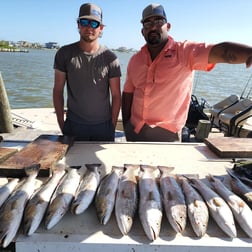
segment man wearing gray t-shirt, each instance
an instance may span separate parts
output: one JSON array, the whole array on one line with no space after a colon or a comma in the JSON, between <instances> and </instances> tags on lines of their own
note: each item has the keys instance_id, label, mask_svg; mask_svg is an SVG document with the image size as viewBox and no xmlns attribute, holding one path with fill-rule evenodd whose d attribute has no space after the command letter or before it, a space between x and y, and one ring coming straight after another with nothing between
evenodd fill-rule
<instances>
[{"instance_id":1,"label":"man wearing gray t-shirt","mask_svg":"<svg viewBox=\"0 0 252 252\"><path fill-rule=\"evenodd\" d=\"M100 45L98 41L104 27L102 20L102 9L96 5L87 3L80 6L79 15L77 22L80 35L80 41L61 47L56 54L54 62L55 76L53 92L53 100L59 126L64 135L73 136L76 140L89 141L114 141L115 130L121 103L121 97L120 82L121 72L118 58L114 53L105 47ZM66 120L64 117L64 88L66 83L67 85L67 107Z\"/></svg>"}]
</instances>

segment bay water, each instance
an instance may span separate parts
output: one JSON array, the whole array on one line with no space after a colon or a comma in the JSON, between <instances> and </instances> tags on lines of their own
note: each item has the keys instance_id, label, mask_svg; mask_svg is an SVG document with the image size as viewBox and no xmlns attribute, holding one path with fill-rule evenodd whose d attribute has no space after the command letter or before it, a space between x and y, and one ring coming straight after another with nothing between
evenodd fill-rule
<instances>
[{"instance_id":1,"label":"bay water","mask_svg":"<svg viewBox=\"0 0 252 252\"><path fill-rule=\"evenodd\" d=\"M53 107L52 98L52 93L54 77L53 63L56 50L44 50L30 49L29 53L11 52L0 52L0 69L11 108L11 109L24 108L46 108ZM249 93L252 88L252 82L251 78L252 72L252 68L246 69L245 64L237 65L223 64L219 64L210 72L195 71L194 80L193 94L195 94L199 100L202 98L212 105L232 94L242 95L251 97ZM115 52L119 58L122 72L121 89L123 89L127 66L129 60L133 53L121 52Z\"/></svg>"}]
</instances>

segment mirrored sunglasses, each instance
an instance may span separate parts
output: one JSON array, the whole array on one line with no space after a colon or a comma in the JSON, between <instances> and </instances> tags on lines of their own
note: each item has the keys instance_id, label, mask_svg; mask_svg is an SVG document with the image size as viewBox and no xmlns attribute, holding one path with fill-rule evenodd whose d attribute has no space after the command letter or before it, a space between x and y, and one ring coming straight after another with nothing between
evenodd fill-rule
<instances>
[{"instance_id":1,"label":"mirrored sunglasses","mask_svg":"<svg viewBox=\"0 0 252 252\"><path fill-rule=\"evenodd\" d=\"M79 19L79 22L81 26L86 27L89 25L93 28L95 29L99 27L100 26L100 22L99 22L95 20L83 19Z\"/></svg>"}]
</instances>

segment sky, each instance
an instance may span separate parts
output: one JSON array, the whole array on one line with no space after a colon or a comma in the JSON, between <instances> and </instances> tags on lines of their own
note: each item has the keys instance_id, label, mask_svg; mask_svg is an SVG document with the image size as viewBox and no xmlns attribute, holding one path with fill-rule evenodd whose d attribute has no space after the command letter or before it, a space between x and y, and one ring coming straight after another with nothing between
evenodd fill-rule
<instances>
[{"instance_id":1,"label":"sky","mask_svg":"<svg viewBox=\"0 0 252 252\"><path fill-rule=\"evenodd\" d=\"M168 22L171 23L171 29L169 33L175 40L180 41L187 40L210 43L216 43L226 41L230 41L252 45L252 21L251 16L252 4L252 0L213 0L209 1L203 0L156 0L152 1L140 0L96 0L91 2L100 6L103 11L103 21L105 25L100 43L111 48L117 48L123 46L129 48L140 49L145 42L141 34L141 21L142 10L151 3L159 3L163 5L165 9ZM79 36L76 22L81 4L86 3L78 0L9 0L1 1L0 30L0 40L20 41L21 40L32 42L44 43L49 42L57 42L60 46L74 42L79 40Z\"/></svg>"}]
</instances>

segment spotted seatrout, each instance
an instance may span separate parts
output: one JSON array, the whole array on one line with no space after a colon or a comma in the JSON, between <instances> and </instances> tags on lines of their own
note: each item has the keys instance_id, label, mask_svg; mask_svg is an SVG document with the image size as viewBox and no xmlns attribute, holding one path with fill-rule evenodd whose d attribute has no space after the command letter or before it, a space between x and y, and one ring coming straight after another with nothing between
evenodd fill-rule
<instances>
[{"instance_id":1,"label":"spotted seatrout","mask_svg":"<svg viewBox=\"0 0 252 252\"><path fill-rule=\"evenodd\" d=\"M172 227L176 232L183 232L185 228L187 219L187 207L185 202L185 198L181 187L177 181L175 176L170 174L172 167L159 166L158 168L160 169L161 173L160 183L162 199L165 210L166 215L168 220Z\"/></svg>"},{"instance_id":2,"label":"spotted seatrout","mask_svg":"<svg viewBox=\"0 0 252 252\"><path fill-rule=\"evenodd\" d=\"M19 181L19 179L17 178L15 178L13 179L2 186L1 185L0 192L0 208L6 200L11 194L13 192Z\"/></svg>"},{"instance_id":3,"label":"spotted seatrout","mask_svg":"<svg viewBox=\"0 0 252 252\"><path fill-rule=\"evenodd\" d=\"M74 214L80 214L84 212L89 206L92 202L95 196L98 186L100 182L100 175L99 168L102 164L86 164L87 170L80 184L74 199L71 206L71 212Z\"/></svg>"},{"instance_id":4,"label":"spotted seatrout","mask_svg":"<svg viewBox=\"0 0 252 252\"><path fill-rule=\"evenodd\" d=\"M231 191L218 179L213 176L209 175L208 178L217 193L227 202L231 209L236 220L239 224L240 226L249 237L252 238L252 211L245 201Z\"/></svg>"},{"instance_id":5,"label":"spotted seatrout","mask_svg":"<svg viewBox=\"0 0 252 252\"><path fill-rule=\"evenodd\" d=\"M137 180L139 173L140 169L140 165L125 164L124 166L126 170L124 172L119 182L118 188L115 205L115 213L118 226L122 234L125 235L129 232L132 226L135 213L137 208L138 198L138 187Z\"/></svg>"},{"instance_id":6,"label":"spotted seatrout","mask_svg":"<svg viewBox=\"0 0 252 252\"><path fill-rule=\"evenodd\" d=\"M119 180L123 172L124 167L121 167L113 166L111 172L104 177L101 181L97 191L97 193L95 197L95 203L97 215L99 222L104 225L108 222L114 209L115 204L115 200L118 187Z\"/></svg>"},{"instance_id":7,"label":"spotted seatrout","mask_svg":"<svg viewBox=\"0 0 252 252\"><path fill-rule=\"evenodd\" d=\"M35 189L36 183L36 177L41 166L37 164L30 167L25 168L25 171L28 177L21 181L17 188L13 192L10 196L5 202L0 211L0 240L2 247L6 248L15 237L20 226L22 219L25 207L29 199L33 193Z\"/></svg>"},{"instance_id":8,"label":"spotted seatrout","mask_svg":"<svg viewBox=\"0 0 252 252\"><path fill-rule=\"evenodd\" d=\"M52 197L47 210L45 217L45 226L47 230L50 229L56 225L63 217L69 209L80 182L85 172L85 169L82 165L82 167L78 169L72 168L68 168L66 173L58 186L55 191Z\"/></svg>"},{"instance_id":9,"label":"spotted seatrout","mask_svg":"<svg viewBox=\"0 0 252 252\"><path fill-rule=\"evenodd\" d=\"M231 186L233 192L240 196L249 206L251 209L252 207L252 187L249 186L241 181L235 174L232 170L228 169L227 170L227 171L231 178L230 182Z\"/></svg>"},{"instance_id":10,"label":"spotted seatrout","mask_svg":"<svg viewBox=\"0 0 252 252\"><path fill-rule=\"evenodd\" d=\"M160 230L161 226L162 216L162 204L161 197L159 189L157 182L157 167L146 165L141 165L141 169L142 173L139 179L139 217L143 228L145 233L149 240L153 241L159 237Z\"/></svg>"},{"instance_id":11,"label":"spotted seatrout","mask_svg":"<svg viewBox=\"0 0 252 252\"><path fill-rule=\"evenodd\" d=\"M29 236L33 234L36 231L40 224L46 212L46 210L48 206L53 193L58 184L65 173L65 165L61 164L58 164L53 167L53 172L51 177L33 194L27 205L25 209L23 221L24 225L24 233Z\"/></svg>"},{"instance_id":12,"label":"spotted seatrout","mask_svg":"<svg viewBox=\"0 0 252 252\"><path fill-rule=\"evenodd\" d=\"M227 204L224 200L223 198L222 198L209 187L199 179L191 178L190 177L190 182L195 186L200 193L201 195L204 199L209 209L209 211L212 217L215 221L216 223L223 231L225 233L231 238L232 238L236 237L237 233L232 212Z\"/></svg>"},{"instance_id":13,"label":"spotted seatrout","mask_svg":"<svg viewBox=\"0 0 252 252\"><path fill-rule=\"evenodd\" d=\"M187 179L184 177L180 176L179 179L181 183L182 189L184 193L186 201L187 207L188 218L189 218L191 225L197 237L203 237L206 232L208 225L209 217L209 213L208 208L203 198L193 186L191 186Z\"/></svg>"}]
</instances>

